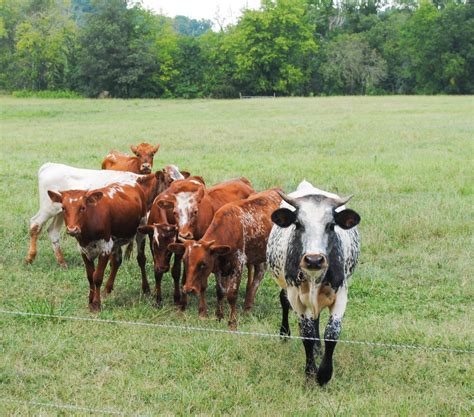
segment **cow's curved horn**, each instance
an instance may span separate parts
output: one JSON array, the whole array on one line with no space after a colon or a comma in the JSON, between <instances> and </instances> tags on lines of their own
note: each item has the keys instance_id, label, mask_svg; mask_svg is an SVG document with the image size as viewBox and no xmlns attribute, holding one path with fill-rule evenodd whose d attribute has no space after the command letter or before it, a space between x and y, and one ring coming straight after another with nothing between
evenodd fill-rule
<instances>
[{"instance_id":1,"label":"cow's curved horn","mask_svg":"<svg viewBox=\"0 0 474 417\"><path fill-rule=\"evenodd\" d=\"M299 202L295 199L289 196L282 192L283 191L277 190L278 194L282 197L283 200L292 206L296 208L297 208L300 206Z\"/></svg>"},{"instance_id":2,"label":"cow's curved horn","mask_svg":"<svg viewBox=\"0 0 474 417\"><path fill-rule=\"evenodd\" d=\"M335 198L334 199L334 200L336 204L336 208L340 207L340 206L344 205L352 199L353 195L354 194L343 197Z\"/></svg>"}]
</instances>

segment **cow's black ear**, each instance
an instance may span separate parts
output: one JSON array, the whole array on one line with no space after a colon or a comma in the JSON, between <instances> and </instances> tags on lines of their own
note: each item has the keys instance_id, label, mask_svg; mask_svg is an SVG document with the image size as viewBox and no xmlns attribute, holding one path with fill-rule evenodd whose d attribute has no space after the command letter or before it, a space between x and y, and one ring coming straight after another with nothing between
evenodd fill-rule
<instances>
[{"instance_id":1,"label":"cow's black ear","mask_svg":"<svg viewBox=\"0 0 474 417\"><path fill-rule=\"evenodd\" d=\"M271 218L274 223L280 227L285 228L289 227L292 224L296 221L296 212L286 208L279 208L272 213Z\"/></svg>"},{"instance_id":2,"label":"cow's black ear","mask_svg":"<svg viewBox=\"0 0 474 417\"><path fill-rule=\"evenodd\" d=\"M358 225L361 219L358 213L350 209L346 209L339 212L334 212L335 221L338 226L344 229L350 229Z\"/></svg>"}]
</instances>

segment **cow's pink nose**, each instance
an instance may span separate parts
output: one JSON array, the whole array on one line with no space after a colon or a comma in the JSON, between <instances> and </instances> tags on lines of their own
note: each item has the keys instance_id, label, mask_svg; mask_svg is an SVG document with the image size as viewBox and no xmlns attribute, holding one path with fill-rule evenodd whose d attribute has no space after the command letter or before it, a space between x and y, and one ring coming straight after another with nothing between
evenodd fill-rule
<instances>
[{"instance_id":1,"label":"cow's pink nose","mask_svg":"<svg viewBox=\"0 0 474 417\"><path fill-rule=\"evenodd\" d=\"M183 234L180 233L179 236L180 237L183 239L193 239L193 236L191 232L187 232Z\"/></svg>"},{"instance_id":2,"label":"cow's pink nose","mask_svg":"<svg viewBox=\"0 0 474 417\"><path fill-rule=\"evenodd\" d=\"M73 227L67 227L67 233L72 236L78 236L80 233L80 228L77 226Z\"/></svg>"}]
</instances>

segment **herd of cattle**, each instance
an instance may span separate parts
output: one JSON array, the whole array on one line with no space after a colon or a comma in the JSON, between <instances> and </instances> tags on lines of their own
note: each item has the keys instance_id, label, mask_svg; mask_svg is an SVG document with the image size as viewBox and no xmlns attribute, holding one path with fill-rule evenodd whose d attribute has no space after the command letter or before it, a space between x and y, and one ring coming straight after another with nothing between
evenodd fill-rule
<instances>
[{"instance_id":1,"label":"herd of cattle","mask_svg":"<svg viewBox=\"0 0 474 417\"><path fill-rule=\"evenodd\" d=\"M150 292L146 272L145 241L149 235L156 285L156 303L162 303L161 286L162 275L170 269L174 282L174 302L185 310L189 293L196 293L199 297L199 317L207 316L206 291L211 272L216 278L217 307L216 316L221 320L224 315L224 296L230 305L229 327L234 331L237 327L237 297L244 267L248 270L244 311L251 309L267 265L281 289L282 320L280 333L283 337L290 335L288 316L290 306L298 315L306 356L306 376L313 377L323 386L332 376L332 357L340 332L348 295L347 282L358 260L360 244L357 228L360 218L356 211L344 208L349 199L317 189L305 180L300 183L297 190L287 195L277 188L256 192L247 178L230 180L208 187L201 176L191 175L171 165L152 173L153 157L160 147L144 143L130 148L136 156L114 151L110 152L103 161L101 170L80 169L61 164L45 163L38 172L40 209L30 222L30 246L26 261L32 264L37 252L37 238L46 222L52 219L48 230L58 264L66 267L60 244L60 229L64 221L68 234L77 239L89 283L89 309L98 312L101 307L101 287L106 267L110 260L110 273L105 288L105 294L112 292L117 272L122 262L122 246L127 245L126 255L130 255L135 238L144 294ZM318 368L314 356L322 354L319 332L319 314L324 307L329 307L330 315L324 334L325 350Z\"/></svg>"}]
</instances>

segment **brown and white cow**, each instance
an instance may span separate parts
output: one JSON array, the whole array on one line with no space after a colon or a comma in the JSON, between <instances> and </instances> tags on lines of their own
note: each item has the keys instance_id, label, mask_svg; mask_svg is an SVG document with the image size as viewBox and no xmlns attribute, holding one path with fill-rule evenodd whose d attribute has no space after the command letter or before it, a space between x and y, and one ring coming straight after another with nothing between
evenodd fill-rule
<instances>
[{"instance_id":1,"label":"brown and white cow","mask_svg":"<svg viewBox=\"0 0 474 417\"><path fill-rule=\"evenodd\" d=\"M155 146L146 143L142 143L137 146L131 145L130 147L132 151L136 156L131 156L125 153L118 151L112 149L102 162L102 169L107 170L127 171L139 174L150 174L153 166L153 159L160 146L159 144Z\"/></svg>"},{"instance_id":2,"label":"brown and white cow","mask_svg":"<svg viewBox=\"0 0 474 417\"><path fill-rule=\"evenodd\" d=\"M113 184L103 188L92 190L71 190L59 192L49 190L48 194L53 202L61 204L68 234L76 238L79 244L90 287L89 298L89 307L91 311L99 311L101 306L100 291L106 266L110 257L111 267L110 275L105 288L105 293L110 293L113 288L115 277L122 260L121 246L130 242L136 236L138 226L146 222L146 198L142 187L137 184ZM142 287L145 291L147 287L144 256L139 255L137 259L142 273ZM98 257L97 268L93 265ZM139 248L144 248L144 245L138 244Z\"/></svg>"},{"instance_id":3,"label":"brown and white cow","mask_svg":"<svg viewBox=\"0 0 474 417\"><path fill-rule=\"evenodd\" d=\"M246 199L233 202L225 205L217 211L209 228L201 239L171 244L168 249L183 256L185 267L186 281L182 291L199 293L200 301L199 312L201 317L207 315L207 307L205 297L209 275L213 272L216 277L216 287L218 304L216 314L219 319L223 319L223 297L226 296L231 308L229 323L230 329L237 329L237 318L236 305L242 273L245 266L253 266L255 270L254 274L249 272L244 310L248 311L252 307L256 292L264 275L266 258L266 249L268 237L272 228L271 214L281 204L281 198L275 188L252 195Z\"/></svg>"}]
</instances>

